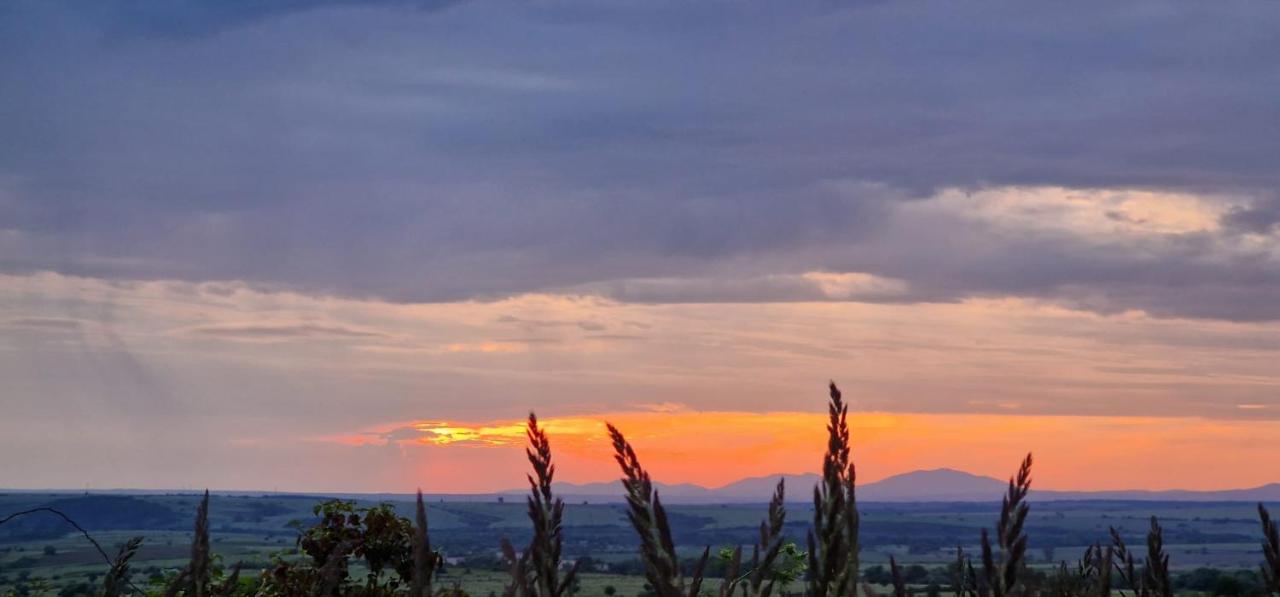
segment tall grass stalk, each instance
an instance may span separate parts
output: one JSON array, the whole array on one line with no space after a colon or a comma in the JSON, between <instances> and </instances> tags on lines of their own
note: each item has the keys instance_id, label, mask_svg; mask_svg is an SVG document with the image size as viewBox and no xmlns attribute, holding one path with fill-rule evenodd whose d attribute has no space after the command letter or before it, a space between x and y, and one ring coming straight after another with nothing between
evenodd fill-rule
<instances>
[{"instance_id":1,"label":"tall grass stalk","mask_svg":"<svg viewBox=\"0 0 1280 597\"><path fill-rule=\"evenodd\" d=\"M1173 588L1169 570L1169 555L1163 550L1163 533L1156 517L1152 516L1150 520L1150 528L1147 538L1148 555L1145 568L1143 585L1149 595L1157 597L1173 597Z\"/></svg>"},{"instance_id":2,"label":"tall grass stalk","mask_svg":"<svg viewBox=\"0 0 1280 597\"><path fill-rule=\"evenodd\" d=\"M908 597L909 593L906 587L901 568L898 564L894 555L890 554L890 568L893 593L894 597Z\"/></svg>"},{"instance_id":3,"label":"tall grass stalk","mask_svg":"<svg viewBox=\"0 0 1280 597\"><path fill-rule=\"evenodd\" d=\"M130 562L140 548L143 538L139 536L130 539L120 548L105 578L102 593L103 597L117 597L128 594L131 588L129 584L130 570Z\"/></svg>"},{"instance_id":4,"label":"tall grass stalk","mask_svg":"<svg viewBox=\"0 0 1280 597\"><path fill-rule=\"evenodd\" d=\"M1109 597L1112 591L1111 576L1113 568L1114 555L1112 546L1108 546L1104 549L1098 542L1086 549L1079 564L1079 577L1083 595L1090 597Z\"/></svg>"},{"instance_id":5,"label":"tall grass stalk","mask_svg":"<svg viewBox=\"0 0 1280 597\"><path fill-rule=\"evenodd\" d=\"M1118 531L1114 528L1110 528L1114 568L1134 594L1139 597L1173 597L1173 586L1169 569L1169 556L1163 549L1163 531L1154 515L1150 520L1150 525L1147 537L1147 555L1140 570L1136 565L1134 555L1127 547Z\"/></svg>"},{"instance_id":6,"label":"tall grass stalk","mask_svg":"<svg viewBox=\"0 0 1280 597\"><path fill-rule=\"evenodd\" d=\"M733 550L725 565L724 578L720 586L718 593L719 597L732 597L736 592L738 587L743 587L743 594L747 594L747 587L744 585L745 577L740 576L741 570L742 549L741 545L737 545Z\"/></svg>"},{"instance_id":7,"label":"tall grass stalk","mask_svg":"<svg viewBox=\"0 0 1280 597\"><path fill-rule=\"evenodd\" d=\"M726 564L725 575L719 591L720 597L727 597L736 593L738 588L742 589L741 594L751 597L768 597L773 594L778 577L777 565L784 538L782 534L785 523L785 479L780 479L770 500L766 519L761 522L757 543L753 546L749 572L742 573L742 546L736 547Z\"/></svg>"},{"instance_id":8,"label":"tall grass stalk","mask_svg":"<svg viewBox=\"0 0 1280 597\"><path fill-rule=\"evenodd\" d=\"M750 585L753 594L762 597L767 597L773 593L776 575L775 569L784 538L782 533L785 523L786 513L784 505L785 501L785 480L780 478L770 502L766 520L761 523L758 543L753 549L753 569L750 579Z\"/></svg>"},{"instance_id":9,"label":"tall grass stalk","mask_svg":"<svg viewBox=\"0 0 1280 597\"><path fill-rule=\"evenodd\" d=\"M231 572L219 583L214 582L214 561L210 545L209 522L209 509L210 495L207 489L198 505L189 562L174 578L167 583L162 594L166 597L173 597L180 595L187 597L229 597L236 593L242 567L241 563L236 563Z\"/></svg>"},{"instance_id":10,"label":"tall grass stalk","mask_svg":"<svg viewBox=\"0 0 1280 597\"><path fill-rule=\"evenodd\" d=\"M413 559L413 570L410 591L410 597L429 597L433 596L432 585L433 577L440 563L440 555L432 550L428 529L428 523L426 510L421 489L418 489L416 497L415 522L413 533L412 553Z\"/></svg>"},{"instance_id":11,"label":"tall grass stalk","mask_svg":"<svg viewBox=\"0 0 1280 597\"><path fill-rule=\"evenodd\" d=\"M977 597L976 588L978 584L978 580L970 559L959 544L956 549L956 560L953 565L952 576L952 592L954 597Z\"/></svg>"},{"instance_id":12,"label":"tall grass stalk","mask_svg":"<svg viewBox=\"0 0 1280 597\"><path fill-rule=\"evenodd\" d=\"M1138 575L1133 554L1128 549L1117 529L1110 526L1109 530L1112 542L1113 563L1115 571L1119 574L1124 584L1136 594L1141 594L1142 578Z\"/></svg>"},{"instance_id":13,"label":"tall grass stalk","mask_svg":"<svg viewBox=\"0 0 1280 597\"><path fill-rule=\"evenodd\" d=\"M540 428L535 414L531 412L528 419L527 434L530 445L525 451L534 472L527 476L531 489L530 495L527 500L528 514L533 526L533 537L528 550L531 577L530 595L537 597L560 597L567 594L573 585L578 569L576 562L561 579L560 574L562 547L562 524L565 505L563 500L553 495L552 486L555 471L549 440L544 430Z\"/></svg>"},{"instance_id":14,"label":"tall grass stalk","mask_svg":"<svg viewBox=\"0 0 1280 597\"><path fill-rule=\"evenodd\" d=\"M700 594L703 573L709 556L709 547L705 549L695 568L687 585L682 574L667 515L661 503L658 492L654 490L649 473L643 468L633 448L618 429L611 424L606 424L615 452L615 458L623 473L622 481L628 506L628 518L641 540L641 558L645 566L646 577L658 597L692 597Z\"/></svg>"},{"instance_id":15,"label":"tall grass stalk","mask_svg":"<svg viewBox=\"0 0 1280 597\"><path fill-rule=\"evenodd\" d=\"M1070 569L1065 561L1061 561L1055 574L1046 578L1046 583L1036 591L1030 591L1026 593L1058 597L1101 597L1111 594L1110 582L1111 558L1110 549L1104 550L1100 545L1096 544L1086 547L1074 570Z\"/></svg>"},{"instance_id":16,"label":"tall grass stalk","mask_svg":"<svg viewBox=\"0 0 1280 597\"><path fill-rule=\"evenodd\" d=\"M190 597L207 597L212 568L208 517L209 509L209 493L207 489L198 507L190 560L188 567L190 588L186 594Z\"/></svg>"},{"instance_id":17,"label":"tall grass stalk","mask_svg":"<svg viewBox=\"0 0 1280 597\"><path fill-rule=\"evenodd\" d=\"M850 456L850 437L847 421L848 409L836 384L832 381L829 385L828 415L828 446L822 464L823 479L814 490L814 518L813 527L808 535L809 573L809 592L812 597L854 597L858 585L859 561L858 531L859 519L855 496L856 470Z\"/></svg>"},{"instance_id":18,"label":"tall grass stalk","mask_svg":"<svg viewBox=\"0 0 1280 597\"><path fill-rule=\"evenodd\" d=\"M530 552L526 549L523 553L519 553L505 536L500 542L503 559L507 563L510 582L504 588L504 597L521 597L530 594L532 585L529 560Z\"/></svg>"},{"instance_id":19,"label":"tall grass stalk","mask_svg":"<svg viewBox=\"0 0 1280 597\"><path fill-rule=\"evenodd\" d=\"M1003 499L1001 513L997 528L997 539L1000 555L998 562L995 557L987 530L983 529L981 533L981 547L985 584L994 597L1003 597L1017 593L1019 589L1019 576L1025 564L1027 537L1023 529L1029 510L1026 498L1030 489L1033 458L1030 452L1022 462L1017 473L1009 480L1007 492Z\"/></svg>"},{"instance_id":20,"label":"tall grass stalk","mask_svg":"<svg viewBox=\"0 0 1280 597\"><path fill-rule=\"evenodd\" d=\"M1262 575L1265 581L1267 590L1272 593L1280 594L1280 531L1276 522L1271 517L1268 511L1263 504L1259 503L1258 510L1261 521L1264 540L1262 544L1265 559L1262 568Z\"/></svg>"}]
</instances>

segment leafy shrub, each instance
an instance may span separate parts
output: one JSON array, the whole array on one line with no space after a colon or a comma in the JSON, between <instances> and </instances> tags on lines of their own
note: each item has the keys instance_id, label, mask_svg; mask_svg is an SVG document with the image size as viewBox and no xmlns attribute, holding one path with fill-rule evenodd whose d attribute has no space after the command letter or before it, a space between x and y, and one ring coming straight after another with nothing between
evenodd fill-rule
<instances>
[{"instance_id":1,"label":"leafy shrub","mask_svg":"<svg viewBox=\"0 0 1280 597\"><path fill-rule=\"evenodd\" d=\"M319 595L385 596L405 594L429 595L430 577L439 564L439 555L430 551L425 536L425 512L420 493L418 499L421 525L416 529L414 523L397 515L391 503L368 507L357 507L353 501L331 500L317 505L312 512L321 519L298 537L297 548L304 557L292 559L283 554L276 555L271 569L263 573L259 594L266 596ZM351 579L350 570L351 558L360 558L368 572L362 582Z\"/></svg>"}]
</instances>

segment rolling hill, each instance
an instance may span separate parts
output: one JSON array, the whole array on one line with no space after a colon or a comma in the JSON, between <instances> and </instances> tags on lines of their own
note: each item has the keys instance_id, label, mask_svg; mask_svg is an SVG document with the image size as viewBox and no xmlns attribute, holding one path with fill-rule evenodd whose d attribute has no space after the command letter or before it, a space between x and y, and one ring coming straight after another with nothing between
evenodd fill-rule
<instances>
[{"instance_id":1,"label":"rolling hill","mask_svg":"<svg viewBox=\"0 0 1280 597\"><path fill-rule=\"evenodd\" d=\"M999 501L1006 486L1005 481L953 469L941 468L908 472L858 486L858 500L870 502L978 502ZM763 502L769 499L779 478L785 478L788 502L806 502L811 500L813 488L820 478L815 474L752 477L711 489L693 484L654 484L663 500L669 503L728 503ZM1251 488L1210 491L1175 490L1152 491L1146 490L1078 491L1032 490L1032 500L1115 500L1138 501L1226 501L1271 502L1280 501L1280 482ZM618 481L586 484L556 483L556 491L568 501L621 501L622 491ZM521 496L524 490L512 490L498 493L504 496Z\"/></svg>"}]
</instances>

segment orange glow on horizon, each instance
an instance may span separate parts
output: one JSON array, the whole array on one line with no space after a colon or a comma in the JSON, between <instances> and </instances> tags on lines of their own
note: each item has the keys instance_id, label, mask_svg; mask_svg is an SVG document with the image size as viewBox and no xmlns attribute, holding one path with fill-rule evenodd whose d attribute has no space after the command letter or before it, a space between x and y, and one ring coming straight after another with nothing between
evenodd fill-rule
<instances>
[{"instance_id":1,"label":"orange glow on horizon","mask_svg":"<svg viewBox=\"0 0 1280 597\"><path fill-rule=\"evenodd\" d=\"M860 482L871 482L907 471L947 467L999 478L1007 477L1027 450L1037 456L1036 487L1066 490L1139 489L1221 489L1261 485L1279 480L1254 463L1280 451L1280 422L1263 420L1216 420L1188 417L1129 417L882 413L852 413L849 418ZM593 416L548 417L539 421L551 437L560 480L579 483L613 480L617 473L604 426L606 420L623 430L656 480L668 483L692 483L712 488L751 476L816 472L825 444L825 414L801 412L622 412ZM524 475L524 421L478 422L411 421L324 439L353 447L398 446L415 479L406 479L406 486L424 485L433 491L474 492L516 488Z\"/></svg>"}]
</instances>

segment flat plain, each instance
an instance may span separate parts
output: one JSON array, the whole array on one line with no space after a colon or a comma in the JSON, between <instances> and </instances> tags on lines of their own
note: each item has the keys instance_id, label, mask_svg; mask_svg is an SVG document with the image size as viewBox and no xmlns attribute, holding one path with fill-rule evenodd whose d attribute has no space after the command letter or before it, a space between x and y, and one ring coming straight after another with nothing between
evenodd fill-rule
<instances>
[{"instance_id":1,"label":"flat plain","mask_svg":"<svg viewBox=\"0 0 1280 597\"><path fill-rule=\"evenodd\" d=\"M1115 527L1131 545L1142 545L1151 515L1159 517L1174 570L1255 568L1261 559L1255 504L1237 502L1033 501L1028 527L1031 565L1045 567L1064 561L1073 566L1087 544L1107 541L1109 528ZM54 507L81 523L110 553L131 536L146 538L134 566L138 581L161 576L181 566L189 555L190 528L199 498L197 494L140 494L0 493L0 516L37 507ZM861 503L864 567L884 566L892 554L903 564L939 568L953 561L957 545L972 553L976 550L980 529L995 526L999 503L936 503ZM432 540L448 560L441 582L460 586L472 595L500 594L504 578L499 557L499 540L505 536L518 546L530 538L524 504L518 499L461 500L432 496L427 504ZM267 569L273 556L291 558L299 528L314 521L312 509L323 495L213 495L210 512L213 549L225 566L242 561L248 570ZM44 585L50 595L81 582L98 580L106 568L102 558L83 537L53 515L40 512L0 526L0 591L19 583ZM571 560L584 558L590 572L583 577L582 594L603 594L610 585L619 595L638 595L645 583L639 573L636 541L621 503L571 503L565 512L565 557ZM678 547L690 557L710 545L713 553L726 546L752 544L765 509L763 504L671 505L670 514ZM812 513L810 505L788 504L787 535L802 548ZM360 503L391 501L404 516L412 515L409 497L378 498Z\"/></svg>"}]
</instances>

